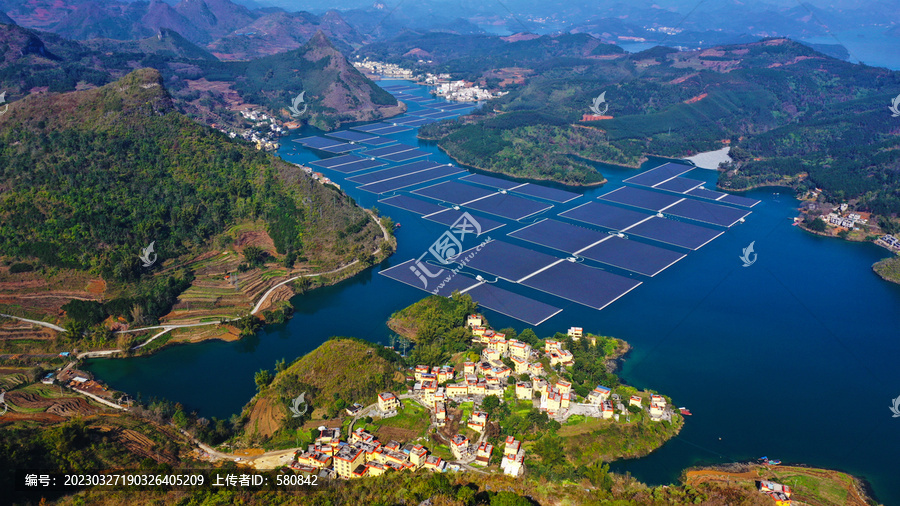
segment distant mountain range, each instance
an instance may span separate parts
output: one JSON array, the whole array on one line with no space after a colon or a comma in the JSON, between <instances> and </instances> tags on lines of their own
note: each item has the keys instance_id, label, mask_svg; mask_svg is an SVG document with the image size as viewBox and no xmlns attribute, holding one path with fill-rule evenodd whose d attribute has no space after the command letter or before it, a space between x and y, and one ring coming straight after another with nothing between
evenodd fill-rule
<instances>
[{"instance_id":1,"label":"distant mountain range","mask_svg":"<svg viewBox=\"0 0 900 506\"><path fill-rule=\"evenodd\" d=\"M274 55L247 61L220 61L208 51L192 43L173 30L161 29L153 36L138 40L122 41L103 39L73 42L53 33L39 32L15 25L0 24L0 88L7 93L7 100L14 101L33 93L70 91L106 85L139 67L151 67L158 71L180 110L209 125L224 126L242 122L236 110L246 105L264 106L284 119L292 119L286 109L300 92L304 92L309 111L302 120L328 130L348 121L376 120L398 114L406 108L354 68L321 31L314 35L301 47Z\"/></svg>"}]
</instances>

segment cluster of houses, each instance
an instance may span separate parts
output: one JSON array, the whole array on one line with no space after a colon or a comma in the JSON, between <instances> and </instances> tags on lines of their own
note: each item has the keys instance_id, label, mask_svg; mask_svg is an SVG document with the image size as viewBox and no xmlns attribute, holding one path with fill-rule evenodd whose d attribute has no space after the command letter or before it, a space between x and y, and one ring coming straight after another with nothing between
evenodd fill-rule
<instances>
[{"instance_id":1,"label":"cluster of houses","mask_svg":"<svg viewBox=\"0 0 900 506\"><path fill-rule=\"evenodd\" d=\"M340 189L339 184L334 182L320 172L313 171L312 168L298 164L294 164L298 167L301 168L304 172L315 180L323 184L329 184L336 187L336 188Z\"/></svg>"},{"instance_id":2,"label":"cluster of houses","mask_svg":"<svg viewBox=\"0 0 900 506\"><path fill-rule=\"evenodd\" d=\"M352 63L354 67L361 70L365 73L378 75L386 77L391 77L405 79L414 79L414 71L404 68L396 64L376 61L366 58L361 61L357 60Z\"/></svg>"},{"instance_id":3,"label":"cluster of houses","mask_svg":"<svg viewBox=\"0 0 900 506\"><path fill-rule=\"evenodd\" d=\"M454 457L459 461L487 466L489 463L494 450L493 445L485 441L473 443L464 435L458 433L450 442L450 450ZM517 440L512 436L507 436L504 443L503 456L500 462L500 467L504 474L515 477L521 475L524 471L524 462L525 452L521 442Z\"/></svg>"},{"instance_id":4,"label":"cluster of houses","mask_svg":"<svg viewBox=\"0 0 900 506\"><path fill-rule=\"evenodd\" d=\"M394 441L384 444L378 441L374 435L360 428L351 433L348 441L341 441L340 436L340 428L331 428L319 427L319 437L304 451L297 450L290 468L309 474L323 475L348 479L381 475L390 470L396 471L426 469L437 472L445 472L448 467L447 462L435 455L431 455L422 445L402 444Z\"/></svg>"},{"instance_id":5,"label":"cluster of houses","mask_svg":"<svg viewBox=\"0 0 900 506\"><path fill-rule=\"evenodd\" d=\"M473 83L461 80L437 84L433 92L436 95L442 97L448 100L468 102L488 100L497 96L502 96L503 93L493 94L488 90L477 86Z\"/></svg>"},{"instance_id":6,"label":"cluster of houses","mask_svg":"<svg viewBox=\"0 0 900 506\"><path fill-rule=\"evenodd\" d=\"M876 243L884 246L892 250L900 250L900 241L892 235L888 234L879 238Z\"/></svg>"},{"instance_id":7,"label":"cluster of houses","mask_svg":"<svg viewBox=\"0 0 900 506\"><path fill-rule=\"evenodd\" d=\"M854 230L858 228L857 225L866 225L869 221L857 213L847 213L848 208L848 204L844 203L832 209L832 212L825 216L824 218L827 223L834 226L841 227Z\"/></svg>"}]
</instances>

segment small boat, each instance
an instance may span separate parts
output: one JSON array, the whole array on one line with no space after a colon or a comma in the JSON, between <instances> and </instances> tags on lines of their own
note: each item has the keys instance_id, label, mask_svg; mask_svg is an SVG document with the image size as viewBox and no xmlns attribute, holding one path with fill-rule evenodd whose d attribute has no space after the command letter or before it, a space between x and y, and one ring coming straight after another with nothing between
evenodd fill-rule
<instances>
[{"instance_id":1,"label":"small boat","mask_svg":"<svg viewBox=\"0 0 900 506\"><path fill-rule=\"evenodd\" d=\"M401 224L399 223L395 223L395 228L401 228Z\"/></svg>"},{"instance_id":2,"label":"small boat","mask_svg":"<svg viewBox=\"0 0 900 506\"><path fill-rule=\"evenodd\" d=\"M769 460L765 463L768 465L779 465L781 464L781 460Z\"/></svg>"},{"instance_id":3,"label":"small boat","mask_svg":"<svg viewBox=\"0 0 900 506\"><path fill-rule=\"evenodd\" d=\"M691 416L692 414L690 411L690 410L685 407L680 407L678 408L681 414L687 416Z\"/></svg>"}]
</instances>

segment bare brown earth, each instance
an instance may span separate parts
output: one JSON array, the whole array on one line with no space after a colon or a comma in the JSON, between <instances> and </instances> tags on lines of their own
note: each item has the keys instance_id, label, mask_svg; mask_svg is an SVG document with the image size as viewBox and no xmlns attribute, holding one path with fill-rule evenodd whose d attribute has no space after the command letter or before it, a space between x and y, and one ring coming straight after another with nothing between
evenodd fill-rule
<instances>
[{"instance_id":1,"label":"bare brown earth","mask_svg":"<svg viewBox=\"0 0 900 506\"><path fill-rule=\"evenodd\" d=\"M31 410L32 409L43 409L45 412L67 418L75 416L86 416L100 411L99 408L90 405L84 398L76 397L45 398L30 392L22 392L14 391L6 394L5 398L7 402L13 406Z\"/></svg>"},{"instance_id":2,"label":"bare brown earth","mask_svg":"<svg viewBox=\"0 0 900 506\"><path fill-rule=\"evenodd\" d=\"M396 441L402 443L409 441L419 435L419 432L415 430L387 426L383 426L376 430L375 434L380 441Z\"/></svg>"},{"instance_id":3,"label":"bare brown earth","mask_svg":"<svg viewBox=\"0 0 900 506\"><path fill-rule=\"evenodd\" d=\"M133 430L114 426L99 426L99 430L123 446L130 452L144 458L150 458L160 463L175 464L179 462L178 456L161 450L157 448L157 444L145 435Z\"/></svg>"},{"instance_id":4,"label":"bare brown earth","mask_svg":"<svg viewBox=\"0 0 900 506\"><path fill-rule=\"evenodd\" d=\"M261 397L254 405L250 415L250 420L247 426L249 434L269 438L280 428L281 422L285 417L283 407L274 402L267 397Z\"/></svg>"}]
</instances>

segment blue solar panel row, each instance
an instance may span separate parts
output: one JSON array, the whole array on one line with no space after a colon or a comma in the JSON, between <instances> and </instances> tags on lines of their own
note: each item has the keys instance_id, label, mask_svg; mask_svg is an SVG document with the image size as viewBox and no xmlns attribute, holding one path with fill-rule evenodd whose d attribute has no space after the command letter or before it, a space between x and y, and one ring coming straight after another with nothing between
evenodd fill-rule
<instances>
[{"instance_id":1,"label":"blue solar panel row","mask_svg":"<svg viewBox=\"0 0 900 506\"><path fill-rule=\"evenodd\" d=\"M561 309L528 298L490 284L481 283L458 274L445 281L451 273L449 270L429 265L429 274L435 274L434 278L429 277L414 265L414 259L380 272L380 274L413 287L443 296L450 296L455 289L467 293L482 306L534 326L538 325L560 312Z\"/></svg>"},{"instance_id":2,"label":"blue solar panel row","mask_svg":"<svg viewBox=\"0 0 900 506\"><path fill-rule=\"evenodd\" d=\"M562 213L559 216L614 230L623 230L651 217L647 214L606 204L596 201L592 201Z\"/></svg>"},{"instance_id":3,"label":"blue solar panel row","mask_svg":"<svg viewBox=\"0 0 900 506\"><path fill-rule=\"evenodd\" d=\"M624 182L645 186L653 186L690 171L694 169L694 166L668 162L658 167L641 173L635 176L625 179Z\"/></svg>"},{"instance_id":4,"label":"blue solar panel row","mask_svg":"<svg viewBox=\"0 0 900 506\"><path fill-rule=\"evenodd\" d=\"M619 203L653 211L661 211L670 207L684 199L673 195L656 192L630 187L621 187L597 198L600 200Z\"/></svg>"},{"instance_id":5,"label":"blue solar panel row","mask_svg":"<svg viewBox=\"0 0 900 506\"><path fill-rule=\"evenodd\" d=\"M431 198L469 207L469 208L490 214L516 220L524 218L552 208L554 206L507 194L502 194L481 188L454 181L449 181L412 191L414 193Z\"/></svg>"},{"instance_id":6,"label":"blue solar panel row","mask_svg":"<svg viewBox=\"0 0 900 506\"><path fill-rule=\"evenodd\" d=\"M396 144L394 145L370 149L359 153L365 156L375 157L379 157L384 155L393 154L401 152L415 149L414 147L409 145L403 144Z\"/></svg>"},{"instance_id":7,"label":"blue solar panel row","mask_svg":"<svg viewBox=\"0 0 900 506\"><path fill-rule=\"evenodd\" d=\"M337 145L319 148L320 150L335 154L346 153L354 150L361 149L365 147L357 144L346 143L342 143Z\"/></svg>"},{"instance_id":8,"label":"blue solar panel row","mask_svg":"<svg viewBox=\"0 0 900 506\"><path fill-rule=\"evenodd\" d=\"M404 126L397 126L386 124L385 123L384 128L376 129L371 132L376 133L379 135L385 135L404 132L412 130L412 127Z\"/></svg>"},{"instance_id":9,"label":"blue solar panel row","mask_svg":"<svg viewBox=\"0 0 900 506\"><path fill-rule=\"evenodd\" d=\"M439 212L427 215L424 219L445 225L451 225L457 221L465 212L445 208ZM477 223L480 228L480 234L490 232L503 226L505 224L482 216L475 217L470 215Z\"/></svg>"},{"instance_id":10,"label":"blue solar panel row","mask_svg":"<svg viewBox=\"0 0 900 506\"><path fill-rule=\"evenodd\" d=\"M447 111L461 110L463 109L476 107L476 104L472 103L459 103L455 104L439 103L434 104L428 104L427 107Z\"/></svg>"},{"instance_id":11,"label":"blue solar panel row","mask_svg":"<svg viewBox=\"0 0 900 506\"><path fill-rule=\"evenodd\" d=\"M520 194L544 199L559 203L565 203L578 198L580 194L529 183L520 183L480 174L473 174L462 178L459 180L514 192Z\"/></svg>"},{"instance_id":12,"label":"blue solar panel row","mask_svg":"<svg viewBox=\"0 0 900 506\"><path fill-rule=\"evenodd\" d=\"M369 141L374 140L379 138L376 136L363 133L345 130L346 131L338 131L324 134L328 136L346 141L353 141L358 142Z\"/></svg>"},{"instance_id":13,"label":"blue solar panel row","mask_svg":"<svg viewBox=\"0 0 900 506\"><path fill-rule=\"evenodd\" d=\"M332 168L341 165L364 160L366 158L354 155L343 155L310 162L309 165L325 168Z\"/></svg>"},{"instance_id":14,"label":"blue solar panel row","mask_svg":"<svg viewBox=\"0 0 900 506\"><path fill-rule=\"evenodd\" d=\"M618 231L624 231L628 234L653 240L689 249L696 250L722 234L722 232L704 227L654 216L598 202L592 201L560 214L563 217Z\"/></svg>"},{"instance_id":15,"label":"blue solar panel row","mask_svg":"<svg viewBox=\"0 0 900 506\"><path fill-rule=\"evenodd\" d=\"M380 161L368 159L363 159L363 160L340 165L328 168L331 170L346 174L347 174L364 170L378 167L386 165L386 163Z\"/></svg>"},{"instance_id":16,"label":"blue solar panel row","mask_svg":"<svg viewBox=\"0 0 900 506\"><path fill-rule=\"evenodd\" d=\"M656 185L654 188L678 193L683 193L703 185L703 181L678 176L663 182Z\"/></svg>"},{"instance_id":17,"label":"blue solar panel row","mask_svg":"<svg viewBox=\"0 0 900 506\"><path fill-rule=\"evenodd\" d=\"M383 155L379 158L393 162L404 162L413 159L431 155L428 152L417 149L412 149L414 150L405 151L393 154Z\"/></svg>"},{"instance_id":18,"label":"blue solar panel row","mask_svg":"<svg viewBox=\"0 0 900 506\"><path fill-rule=\"evenodd\" d=\"M378 202L396 207L422 215L427 215L441 212L448 209L442 206L405 195L398 195L379 200Z\"/></svg>"},{"instance_id":19,"label":"blue solar panel row","mask_svg":"<svg viewBox=\"0 0 900 506\"><path fill-rule=\"evenodd\" d=\"M325 147L337 146L345 143L342 141L316 136L307 137L305 138L297 139L293 140L307 147L318 149L321 149Z\"/></svg>"},{"instance_id":20,"label":"blue solar panel row","mask_svg":"<svg viewBox=\"0 0 900 506\"><path fill-rule=\"evenodd\" d=\"M639 242L633 241L606 233L554 220L546 219L509 234L510 236L569 253L634 272L652 277L686 256L685 254Z\"/></svg>"},{"instance_id":21,"label":"blue solar panel row","mask_svg":"<svg viewBox=\"0 0 900 506\"><path fill-rule=\"evenodd\" d=\"M669 214L719 226L730 227L750 214L749 211L707 202L683 198L657 192L630 187L623 187L599 197L599 199L610 201L656 211L663 211Z\"/></svg>"},{"instance_id":22,"label":"blue solar panel row","mask_svg":"<svg viewBox=\"0 0 900 506\"><path fill-rule=\"evenodd\" d=\"M474 269L499 277L511 282L516 282L560 260L560 258L501 241L492 241L485 245L468 261L467 266ZM459 254L464 258L471 250Z\"/></svg>"},{"instance_id":23,"label":"blue solar panel row","mask_svg":"<svg viewBox=\"0 0 900 506\"><path fill-rule=\"evenodd\" d=\"M453 181L450 181L415 190L413 193L438 200L449 202L456 204L463 204L477 199L484 198L495 193L494 191L468 185Z\"/></svg>"},{"instance_id":24,"label":"blue solar panel row","mask_svg":"<svg viewBox=\"0 0 900 506\"><path fill-rule=\"evenodd\" d=\"M417 184L464 172L463 169L445 164L435 168L397 177L383 181L360 186L359 189L378 194L396 190Z\"/></svg>"},{"instance_id":25,"label":"blue solar panel row","mask_svg":"<svg viewBox=\"0 0 900 506\"><path fill-rule=\"evenodd\" d=\"M398 176L412 173L444 165L447 165L428 161L418 161L377 171L348 178L349 181L361 184L367 184L392 178Z\"/></svg>"},{"instance_id":26,"label":"blue solar panel row","mask_svg":"<svg viewBox=\"0 0 900 506\"><path fill-rule=\"evenodd\" d=\"M604 308L641 284L641 282L578 263L562 261L524 280L520 284L599 310Z\"/></svg>"}]
</instances>

